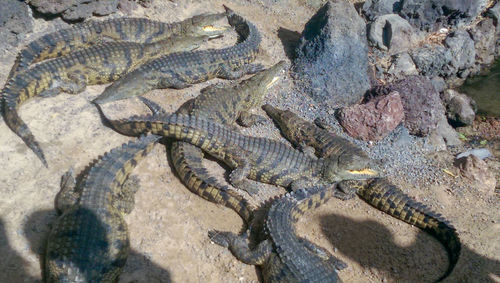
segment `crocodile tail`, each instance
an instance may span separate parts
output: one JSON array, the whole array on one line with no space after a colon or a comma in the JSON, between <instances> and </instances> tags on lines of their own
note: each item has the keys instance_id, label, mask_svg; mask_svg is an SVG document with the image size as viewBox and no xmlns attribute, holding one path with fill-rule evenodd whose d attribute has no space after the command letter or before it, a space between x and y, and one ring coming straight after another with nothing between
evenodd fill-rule
<instances>
[{"instance_id":1,"label":"crocodile tail","mask_svg":"<svg viewBox=\"0 0 500 283\"><path fill-rule=\"evenodd\" d=\"M40 159L44 166L48 168L48 165L43 152L39 144L36 140L34 136L29 128L19 116L17 112L17 98L13 97L7 95L3 97L3 111L2 113L5 121L9 128L19 136L24 142L36 155Z\"/></svg>"},{"instance_id":2,"label":"crocodile tail","mask_svg":"<svg viewBox=\"0 0 500 283\"><path fill-rule=\"evenodd\" d=\"M410 224L416 226L434 236L437 240L441 242L447 251L449 260L449 266L443 276L437 280L441 281L451 273L459 258L461 247L460 241L455 228L439 214L434 213L431 209L409 197L393 184L389 183L386 179L378 178L366 185L358 187L357 194L371 205L384 212L394 217Z\"/></svg>"},{"instance_id":3,"label":"crocodile tail","mask_svg":"<svg viewBox=\"0 0 500 283\"><path fill-rule=\"evenodd\" d=\"M240 215L247 224L251 223L255 209L248 201L224 184L220 184L215 178L209 175L202 163L202 153L200 149L190 144L182 142L173 142L171 149L171 155L174 167L180 178L189 189L194 193L205 199L214 203L220 204L232 209Z\"/></svg>"}]
</instances>

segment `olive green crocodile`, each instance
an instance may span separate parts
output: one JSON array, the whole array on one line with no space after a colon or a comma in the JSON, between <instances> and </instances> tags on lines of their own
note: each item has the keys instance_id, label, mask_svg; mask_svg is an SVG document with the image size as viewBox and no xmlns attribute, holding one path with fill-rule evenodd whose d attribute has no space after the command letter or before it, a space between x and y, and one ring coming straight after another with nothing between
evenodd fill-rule
<instances>
[{"instance_id":1,"label":"olive green crocodile","mask_svg":"<svg viewBox=\"0 0 500 283\"><path fill-rule=\"evenodd\" d=\"M165 23L142 18L118 18L101 21L90 21L75 25L71 27L47 34L29 43L25 48L21 50L8 77L7 81L14 75L29 68L30 65L44 60L62 56L80 49L109 41L123 41L141 43L151 43L164 40L173 36L177 36L186 34L201 35L208 31L214 30L211 22L207 22L207 17L211 15L201 14L179 22L169 23Z\"/></svg>"},{"instance_id":2,"label":"olive green crocodile","mask_svg":"<svg viewBox=\"0 0 500 283\"><path fill-rule=\"evenodd\" d=\"M129 187L125 182L133 169L151 150L160 137L151 135L118 147L107 153L82 173L82 178L77 184L71 170L62 177L62 188L56 200L57 209L63 213L55 222L49 235L45 257L45 270L46 282L115 282L126 262L129 251L129 239L127 225L123 218L123 214L132 212L134 204L134 194L137 188Z\"/></svg>"},{"instance_id":3,"label":"olive green crocodile","mask_svg":"<svg viewBox=\"0 0 500 283\"><path fill-rule=\"evenodd\" d=\"M336 258L327 251L304 238L298 237L293 226L305 212L326 202L334 193L333 189L320 186L316 186L306 189L299 189L273 201L265 220L264 229L260 229L258 236L262 239L254 249L250 249L246 238L248 233L240 236L230 232L209 231L209 236L211 240L220 245L229 248L235 257L247 264L258 265L262 267L263 282L341 282L337 274L337 270L345 268L346 264Z\"/></svg>"},{"instance_id":4,"label":"olive green crocodile","mask_svg":"<svg viewBox=\"0 0 500 283\"><path fill-rule=\"evenodd\" d=\"M399 189L385 179L376 179L364 181L344 181L337 187L349 194L343 198L351 198L353 191L371 205L396 218L418 227L428 232L439 240L445 247L448 253L450 263L447 271L439 280L443 279L450 274L459 258L461 244L455 229L449 222L425 206L412 199ZM336 158L341 154L355 154L361 156L361 149L344 139L301 118L293 112L278 109L266 103L263 108L267 113L279 126L284 136L293 143L297 145L310 146L314 148L319 157L327 158L332 157Z\"/></svg>"},{"instance_id":5,"label":"olive green crocodile","mask_svg":"<svg viewBox=\"0 0 500 283\"><path fill-rule=\"evenodd\" d=\"M261 65L248 64L256 58L261 40L259 32L254 25L225 6L229 24L234 27L240 38L240 42L236 45L220 49L199 50L191 52L180 52L162 56L143 65L136 70L126 75L106 88L102 94L93 101L100 104L144 94L149 90L161 88L185 88L192 84L203 82L214 78L237 79L248 73L254 73L262 69Z\"/></svg>"},{"instance_id":6,"label":"olive green crocodile","mask_svg":"<svg viewBox=\"0 0 500 283\"><path fill-rule=\"evenodd\" d=\"M250 114L246 111L261 105L264 94L279 78L285 66L285 62L281 61L268 69L260 72L250 78L239 83L232 84L227 87L209 87L202 90L200 95L185 107L181 108L177 113L190 114L211 119L225 125L233 125L237 119L243 126L249 126L258 121L258 116ZM249 222L254 208L243 198L224 184L220 184L207 170L202 164L203 152L195 146L185 142L174 141L170 150L173 164L180 178L191 191L208 200L231 208L237 212L245 221Z\"/></svg>"},{"instance_id":7,"label":"olive green crocodile","mask_svg":"<svg viewBox=\"0 0 500 283\"><path fill-rule=\"evenodd\" d=\"M363 179L377 176L377 171L368 168L371 164L362 160L352 159L347 156L337 159L318 159L310 157L298 151L283 143L265 138L246 136L205 118L187 115L175 114L169 115L168 114L157 115L135 116L127 119L109 120L109 124L119 132L128 135L139 135L148 131L157 134L187 142L199 147L209 154L225 163L234 169L230 176L230 182L237 187L245 189L247 185L246 178L266 183L273 184L294 189L299 188L306 184L320 182L331 183L346 179Z\"/></svg>"},{"instance_id":8,"label":"olive green crocodile","mask_svg":"<svg viewBox=\"0 0 500 283\"><path fill-rule=\"evenodd\" d=\"M51 96L56 95L62 91L75 94L83 91L87 85L107 83L115 80L149 60L163 54L183 50L192 50L209 37L219 35L222 31L216 32L212 31L206 32L200 31L207 35L183 36L174 36L163 41L147 44L128 42L110 42L99 45L95 45L37 65L32 68L17 74L7 83L2 91L3 109L2 113L7 124L25 143L33 151L46 167L48 166L42 150L28 127L19 116L17 111L22 104L34 96ZM203 20L197 21L201 26L205 26L223 17L224 14L205 15Z\"/></svg>"}]
</instances>

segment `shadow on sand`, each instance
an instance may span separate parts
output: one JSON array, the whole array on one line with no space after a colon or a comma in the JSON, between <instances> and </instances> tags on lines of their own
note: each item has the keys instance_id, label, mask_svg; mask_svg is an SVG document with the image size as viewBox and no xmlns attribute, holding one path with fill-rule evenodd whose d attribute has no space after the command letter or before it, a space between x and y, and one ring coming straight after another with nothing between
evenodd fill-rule
<instances>
[{"instance_id":1,"label":"shadow on sand","mask_svg":"<svg viewBox=\"0 0 500 283\"><path fill-rule=\"evenodd\" d=\"M321 226L324 234L338 251L367 269L375 269L388 276L389 281L400 282L434 282L444 273L448 266L447 254L445 250L437 240L423 231L419 231L414 241L409 246L403 246L395 242L393 235L385 226L372 220L364 221L357 221L341 215L330 214L320 217ZM462 248L459 260L452 273L444 282L494 282L490 274L500 275L500 262L480 255L473 251L462 243ZM402 222L403 226L408 224Z\"/></svg>"},{"instance_id":2,"label":"shadow on sand","mask_svg":"<svg viewBox=\"0 0 500 283\"><path fill-rule=\"evenodd\" d=\"M2 263L0 267L0 282L42 282L43 275L43 261L40 260L40 265L42 272L40 276L35 277L28 275L25 267L27 263L22 257L15 252L9 244L6 238L6 233L3 221L4 220L0 219L0 251L3 255ZM150 260L147 256L131 249L125 266L118 282L171 282L171 277L169 271L159 266ZM29 242L31 250L41 259L44 259L47 237L50 231L51 224L53 224L57 217L55 210L43 210L35 212L28 216L26 221L23 224L23 228L24 235Z\"/></svg>"}]
</instances>

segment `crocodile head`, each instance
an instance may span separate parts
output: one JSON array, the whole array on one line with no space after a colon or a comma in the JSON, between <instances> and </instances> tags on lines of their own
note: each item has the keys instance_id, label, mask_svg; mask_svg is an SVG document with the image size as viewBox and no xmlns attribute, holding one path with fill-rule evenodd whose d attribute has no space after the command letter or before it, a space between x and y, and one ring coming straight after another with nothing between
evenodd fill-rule
<instances>
[{"instance_id":1,"label":"crocodile head","mask_svg":"<svg viewBox=\"0 0 500 283\"><path fill-rule=\"evenodd\" d=\"M289 110L282 110L274 107L269 104L264 104L262 108L272 120L276 123L280 130L287 139L298 147L303 141L310 139L311 135L316 131L315 125L301 118L296 114Z\"/></svg>"},{"instance_id":2,"label":"crocodile head","mask_svg":"<svg viewBox=\"0 0 500 283\"><path fill-rule=\"evenodd\" d=\"M121 79L116 81L110 85L106 87L104 91L96 98L91 102L99 104L130 98L134 96L141 95L155 88L158 80L154 78L157 72L142 72L139 68L133 72L124 75Z\"/></svg>"},{"instance_id":3,"label":"crocodile head","mask_svg":"<svg viewBox=\"0 0 500 283\"><path fill-rule=\"evenodd\" d=\"M182 26L183 35L190 36L207 36L210 38L215 38L220 36L229 29L229 26L215 26L216 22L226 17L226 13L219 13L215 14L203 14L197 15L182 22L181 26Z\"/></svg>"},{"instance_id":4,"label":"crocodile head","mask_svg":"<svg viewBox=\"0 0 500 283\"><path fill-rule=\"evenodd\" d=\"M379 173L377 169L374 161L363 154L351 154L346 152L337 156L332 156L324 159L325 165L323 176L324 181L331 183L346 180L360 180L378 177Z\"/></svg>"},{"instance_id":5,"label":"crocodile head","mask_svg":"<svg viewBox=\"0 0 500 283\"><path fill-rule=\"evenodd\" d=\"M237 88L246 90L254 95L246 95L247 102L255 107L262 105L262 99L267 90L274 86L281 78L287 65L285 61L281 61L267 69L261 71L257 73L250 78L240 83Z\"/></svg>"}]
</instances>

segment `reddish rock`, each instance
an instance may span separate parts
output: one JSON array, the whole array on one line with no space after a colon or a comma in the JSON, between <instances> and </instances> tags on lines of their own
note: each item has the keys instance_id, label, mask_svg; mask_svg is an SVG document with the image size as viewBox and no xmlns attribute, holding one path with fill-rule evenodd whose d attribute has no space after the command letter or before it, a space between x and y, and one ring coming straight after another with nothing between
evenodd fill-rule
<instances>
[{"instance_id":1,"label":"reddish rock","mask_svg":"<svg viewBox=\"0 0 500 283\"><path fill-rule=\"evenodd\" d=\"M403 120L404 116L403 107L400 96L398 92L393 92L388 95L376 97L365 104L358 104L343 108L339 113L339 119L340 123L344 128L348 134L355 138L366 140L380 140L390 133Z\"/></svg>"},{"instance_id":2,"label":"reddish rock","mask_svg":"<svg viewBox=\"0 0 500 283\"><path fill-rule=\"evenodd\" d=\"M399 92L404 109L405 120L404 121L405 127L409 130L411 134L419 136L426 136L436 129L439 122L445 114L445 110L443 106L438 92L437 92L429 79L423 76L409 76L402 80L383 86L376 87L373 92L375 96L386 94L395 91Z\"/></svg>"}]
</instances>

